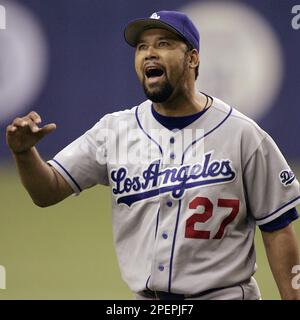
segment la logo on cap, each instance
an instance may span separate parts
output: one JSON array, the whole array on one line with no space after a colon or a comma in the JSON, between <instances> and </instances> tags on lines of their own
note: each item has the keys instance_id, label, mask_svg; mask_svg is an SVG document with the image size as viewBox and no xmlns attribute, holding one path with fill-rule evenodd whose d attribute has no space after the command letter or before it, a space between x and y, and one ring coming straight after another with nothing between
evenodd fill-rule
<instances>
[{"instance_id":1,"label":"la logo on cap","mask_svg":"<svg viewBox=\"0 0 300 320\"><path fill-rule=\"evenodd\" d=\"M156 12L154 13L150 16L150 18L155 19L160 19L160 17Z\"/></svg>"}]
</instances>

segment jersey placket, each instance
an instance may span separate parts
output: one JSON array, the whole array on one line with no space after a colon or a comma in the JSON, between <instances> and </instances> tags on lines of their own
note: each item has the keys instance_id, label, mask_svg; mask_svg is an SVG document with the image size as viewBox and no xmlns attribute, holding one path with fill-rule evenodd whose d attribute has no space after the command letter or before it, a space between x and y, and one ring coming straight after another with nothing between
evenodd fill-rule
<instances>
[{"instance_id":1,"label":"jersey placket","mask_svg":"<svg viewBox=\"0 0 300 320\"><path fill-rule=\"evenodd\" d=\"M160 208L155 243L151 277L149 282L149 286L151 290L170 291L171 271L171 262L174 249L173 247L175 243L174 238L174 234L176 226L176 221L179 205L179 200L173 199L170 192L166 193L159 193L159 198ZM171 133L168 140L169 144L163 149L163 157L161 162L160 171L170 167L173 168L179 166L178 162L180 158L176 152L176 139L172 133ZM159 182L160 186L162 183L163 177L160 177Z\"/></svg>"}]
</instances>

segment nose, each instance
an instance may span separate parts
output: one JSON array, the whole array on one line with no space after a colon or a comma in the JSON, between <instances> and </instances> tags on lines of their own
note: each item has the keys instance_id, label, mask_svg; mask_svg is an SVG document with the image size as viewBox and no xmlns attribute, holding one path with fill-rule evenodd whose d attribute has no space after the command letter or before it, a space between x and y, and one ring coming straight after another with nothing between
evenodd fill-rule
<instances>
[{"instance_id":1,"label":"nose","mask_svg":"<svg viewBox=\"0 0 300 320\"><path fill-rule=\"evenodd\" d=\"M158 55L156 49L152 46L148 46L148 47L145 54L145 60L157 59L158 57Z\"/></svg>"}]
</instances>

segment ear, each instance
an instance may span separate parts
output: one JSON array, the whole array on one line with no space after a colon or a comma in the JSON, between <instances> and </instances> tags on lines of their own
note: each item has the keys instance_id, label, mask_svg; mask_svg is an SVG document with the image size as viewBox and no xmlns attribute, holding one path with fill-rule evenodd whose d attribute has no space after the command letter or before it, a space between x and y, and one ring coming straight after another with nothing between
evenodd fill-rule
<instances>
[{"instance_id":1,"label":"ear","mask_svg":"<svg viewBox=\"0 0 300 320\"><path fill-rule=\"evenodd\" d=\"M189 62L190 68L194 69L197 68L197 67L200 63L200 59L198 51L196 49L192 49L189 54L190 54L190 60Z\"/></svg>"}]
</instances>

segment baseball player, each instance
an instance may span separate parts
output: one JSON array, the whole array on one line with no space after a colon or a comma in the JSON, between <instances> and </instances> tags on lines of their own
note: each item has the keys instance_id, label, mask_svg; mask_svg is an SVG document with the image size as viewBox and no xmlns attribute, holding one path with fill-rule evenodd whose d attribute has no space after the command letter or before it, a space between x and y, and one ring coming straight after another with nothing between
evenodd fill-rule
<instances>
[{"instance_id":1,"label":"baseball player","mask_svg":"<svg viewBox=\"0 0 300 320\"><path fill-rule=\"evenodd\" d=\"M272 138L253 121L219 99L197 91L195 87L199 64L199 33L190 19L183 13L171 11L160 11L147 18L132 21L125 28L125 38L128 44L135 48L135 70L148 99L136 107L106 115L89 130L61 151L47 163L42 160L34 146L37 142L55 129L55 124L40 125L41 117L33 111L24 117L15 119L7 128L7 142L15 159L22 182L37 205L43 207L52 205L75 193L99 184L110 186L112 193L112 206L114 241L123 278L138 299L260 299L261 295L253 275L256 270L254 239L256 225L261 229L268 259L282 299L300 299L300 291L293 289L291 283L293 266L300 264L297 243L291 222L299 217L295 208L300 202L299 183Z\"/></svg>"}]
</instances>

